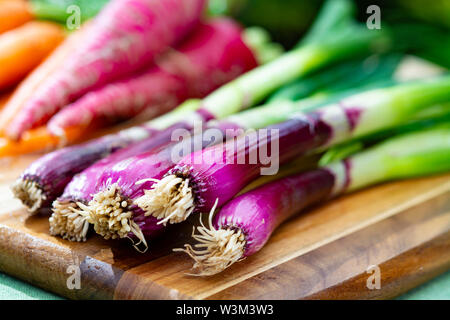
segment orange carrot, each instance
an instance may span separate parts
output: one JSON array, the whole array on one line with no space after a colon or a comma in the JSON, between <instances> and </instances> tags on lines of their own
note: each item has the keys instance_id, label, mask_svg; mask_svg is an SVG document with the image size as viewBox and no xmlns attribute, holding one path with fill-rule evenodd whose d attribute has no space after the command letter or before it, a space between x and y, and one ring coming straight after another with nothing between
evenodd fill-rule
<instances>
[{"instance_id":1,"label":"orange carrot","mask_svg":"<svg viewBox=\"0 0 450 320\"><path fill-rule=\"evenodd\" d=\"M53 149L57 146L59 142L57 137L54 137L50 134L49 134L45 127L41 127L25 133L23 138L21 141L17 142L4 137L0 137L0 157L15 156L32 153L32 152L43 151ZM8 98L8 94L0 96L0 109L3 108Z\"/></svg>"},{"instance_id":2,"label":"orange carrot","mask_svg":"<svg viewBox=\"0 0 450 320\"><path fill-rule=\"evenodd\" d=\"M29 21L33 18L33 16L30 10L28 2L24 1L14 0L0 0L0 33L16 28Z\"/></svg>"},{"instance_id":3,"label":"orange carrot","mask_svg":"<svg viewBox=\"0 0 450 320\"><path fill-rule=\"evenodd\" d=\"M65 33L62 27L56 24L48 22L43 22L31 21L20 27L2 34L0 38L0 89L10 86L21 80L24 76L38 65L64 38Z\"/></svg>"},{"instance_id":4,"label":"orange carrot","mask_svg":"<svg viewBox=\"0 0 450 320\"><path fill-rule=\"evenodd\" d=\"M27 131L23 135L20 141L16 141L12 140L6 137L0 137L0 157L16 156L21 155L52 150L64 144L76 141L80 138L81 133L83 133L83 127L78 128L74 127L65 131L66 136L63 142L60 137L55 136L50 133L45 126L43 126L38 128Z\"/></svg>"},{"instance_id":5,"label":"orange carrot","mask_svg":"<svg viewBox=\"0 0 450 320\"><path fill-rule=\"evenodd\" d=\"M22 81L16 89L0 114L0 131L1 133L10 122L20 111L26 102L34 93L39 86L66 62L66 58L71 54L78 44L83 35L88 23L86 23L83 28L70 34L67 39L63 41L61 45L56 48L33 72Z\"/></svg>"}]
</instances>

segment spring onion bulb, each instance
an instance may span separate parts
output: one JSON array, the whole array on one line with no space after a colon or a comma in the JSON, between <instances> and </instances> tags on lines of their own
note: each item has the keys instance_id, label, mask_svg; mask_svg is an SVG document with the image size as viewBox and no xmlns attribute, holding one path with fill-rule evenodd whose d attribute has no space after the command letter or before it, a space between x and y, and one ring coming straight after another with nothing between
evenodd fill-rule
<instances>
[{"instance_id":1,"label":"spring onion bulb","mask_svg":"<svg viewBox=\"0 0 450 320\"><path fill-rule=\"evenodd\" d=\"M215 206L211 210L208 225L201 224L193 234L193 238L198 242L194 246L186 245L184 249L174 249L178 251L184 251L195 260L194 275L207 276L216 274L224 270L234 263L258 252L265 244L276 228L284 221L311 205L316 204L335 196L389 180L414 177L450 171L450 125L443 126L396 136L343 160L334 162L316 170L286 177L262 186L239 196L229 202L213 217Z\"/></svg>"},{"instance_id":2,"label":"spring onion bulb","mask_svg":"<svg viewBox=\"0 0 450 320\"><path fill-rule=\"evenodd\" d=\"M130 146L113 153L109 156L98 161L94 164L75 176L65 188L63 194L54 201L52 205L52 214L49 219L50 227L50 234L60 236L64 239L75 241L85 241L89 228L86 217L80 207L87 204L92 198L91 195L95 193L95 187L103 171L112 163L120 161L158 147L170 142L171 134L174 129L191 129L190 126L180 126L181 122L175 127L171 126L169 130L165 130L154 136L133 144Z\"/></svg>"}]
</instances>

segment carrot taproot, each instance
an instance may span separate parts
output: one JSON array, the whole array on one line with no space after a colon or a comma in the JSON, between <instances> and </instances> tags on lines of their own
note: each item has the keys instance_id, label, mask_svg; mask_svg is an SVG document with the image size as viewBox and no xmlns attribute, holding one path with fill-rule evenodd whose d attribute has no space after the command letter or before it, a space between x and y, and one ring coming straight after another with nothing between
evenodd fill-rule
<instances>
[{"instance_id":1,"label":"carrot taproot","mask_svg":"<svg viewBox=\"0 0 450 320\"><path fill-rule=\"evenodd\" d=\"M20 0L2 0L0 3L0 33L8 31L18 27L29 21L33 18L28 2Z\"/></svg>"},{"instance_id":2,"label":"carrot taproot","mask_svg":"<svg viewBox=\"0 0 450 320\"><path fill-rule=\"evenodd\" d=\"M44 81L50 77L52 73L62 67L70 53L75 49L81 39L84 32L88 25L87 22L81 29L73 32L31 73L19 84L6 104L0 115L0 132L2 132L11 121L21 110L37 89Z\"/></svg>"},{"instance_id":3,"label":"carrot taproot","mask_svg":"<svg viewBox=\"0 0 450 320\"><path fill-rule=\"evenodd\" d=\"M120 79L151 65L157 56L180 41L198 24L206 2L205 0L112 0L92 22L92 27L86 39L70 57L65 66L53 74L52 78L45 82L8 127L5 134L12 139L16 140L20 138L24 131L37 127L45 123L49 118L66 105L93 89Z\"/></svg>"},{"instance_id":4,"label":"carrot taproot","mask_svg":"<svg viewBox=\"0 0 450 320\"><path fill-rule=\"evenodd\" d=\"M43 126L27 131L23 134L22 138L18 141L13 140L6 137L0 137L0 158L3 157L16 156L38 152L43 152L55 149L63 144L63 142L60 137L55 136L50 133L45 126ZM71 128L66 130L66 137L72 141L74 141L80 138L81 132L78 128Z\"/></svg>"},{"instance_id":5,"label":"carrot taproot","mask_svg":"<svg viewBox=\"0 0 450 320\"><path fill-rule=\"evenodd\" d=\"M0 90L13 85L22 79L29 72L35 68L48 54L54 50L65 37L65 33L62 27L56 24L48 22L43 22L31 21L20 27L5 33L0 36Z\"/></svg>"}]
</instances>

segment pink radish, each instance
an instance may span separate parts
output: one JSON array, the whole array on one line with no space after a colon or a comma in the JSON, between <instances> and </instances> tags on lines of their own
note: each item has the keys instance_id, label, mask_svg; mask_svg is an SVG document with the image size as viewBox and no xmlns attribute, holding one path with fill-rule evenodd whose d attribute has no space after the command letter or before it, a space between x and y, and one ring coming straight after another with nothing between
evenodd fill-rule
<instances>
[{"instance_id":1,"label":"pink radish","mask_svg":"<svg viewBox=\"0 0 450 320\"><path fill-rule=\"evenodd\" d=\"M113 0L104 9L95 20L91 29L91 33L72 55L65 66L59 70L45 83L41 87L25 106L23 111L14 119L6 131L7 136L13 139L19 139L24 131L43 124L53 115L66 105L83 95L88 91L129 75L151 64L155 58L169 47L175 45L189 33L197 24L205 6L206 0Z\"/></svg>"},{"instance_id":2,"label":"pink radish","mask_svg":"<svg viewBox=\"0 0 450 320\"><path fill-rule=\"evenodd\" d=\"M175 50L165 55L153 66L138 75L129 77L128 79L112 83L89 93L61 111L52 118L48 125L50 131L55 134L62 134L66 128L77 126L87 127L91 124L100 125L127 119L140 115L142 118L149 119L171 110L187 98L200 98L211 92L222 84L257 66L254 56L242 39L242 30L233 20L222 18L213 20L201 25Z\"/></svg>"}]
</instances>

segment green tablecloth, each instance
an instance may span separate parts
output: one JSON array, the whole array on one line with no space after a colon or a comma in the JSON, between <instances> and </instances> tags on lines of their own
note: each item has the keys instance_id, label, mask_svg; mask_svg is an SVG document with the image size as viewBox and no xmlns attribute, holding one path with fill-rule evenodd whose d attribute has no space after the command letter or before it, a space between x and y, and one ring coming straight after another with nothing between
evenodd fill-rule
<instances>
[{"instance_id":1,"label":"green tablecloth","mask_svg":"<svg viewBox=\"0 0 450 320\"><path fill-rule=\"evenodd\" d=\"M450 300L450 271L414 289L397 298L400 300L427 300L431 299L438 300Z\"/></svg>"},{"instance_id":2,"label":"green tablecloth","mask_svg":"<svg viewBox=\"0 0 450 320\"><path fill-rule=\"evenodd\" d=\"M35 287L17 279L8 276L4 274L0 273L0 300L10 299L27 300L31 299L46 300L50 300L63 299L58 296ZM400 300L435 299L450 299L450 271L443 275L434 279L431 281L399 297Z\"/></svg>"},{"instance_id":3,"label":"green tablecloth","mask_svg":"<svg viewBox=\"0 0 450 320\"><path fill-rule=\"evenodd\" d=\"M58 296L31 285L27 283L2 273L0 273L0 300L5 300L9 299L18 300L50 300L63 299Z\"/></svg>"}]
</instances>

